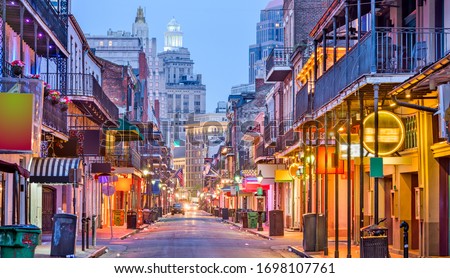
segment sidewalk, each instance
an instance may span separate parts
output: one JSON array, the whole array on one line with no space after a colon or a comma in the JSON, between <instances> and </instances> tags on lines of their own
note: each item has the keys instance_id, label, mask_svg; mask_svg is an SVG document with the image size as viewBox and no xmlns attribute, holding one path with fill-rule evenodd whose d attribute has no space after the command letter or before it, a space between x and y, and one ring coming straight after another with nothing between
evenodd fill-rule
<instances>
[{"instance_id":1,"label":"sidewalk","mask_svg":"<svg viewBox=\"0 0 450 278\"><path fill-rule=\"evenodd\" d=\"M111 227L103 228L96 230L96 246L91 245L92 240L93 239L89 238L89 249L85 244L85 251L82 250L82 244L81 239L78 239L76 243L76 248L74 256L76 258L97 258L107 252L107 246L110 241L122 239L140 231L141 230L147 228L149 224L145 224L137 229L127 229L126 226L112 226L112 237L111 234ZM38 245L35 250L35 258L59 258L57 257L50 256L51 252L51 244L52 234L42 234L42 244ZM91 233L88 235L91 237Z\"/></svg>"},{"instance_id":2,"label":"sidewalk","mask_svg":"<svg viewBox=\"0 0 450 278\"><path fill-rule=\"evenodd\" d=\"M235 223L232 219L228 220L224 220L216 216L215 218L244 231L266 239L279 241L282 245L286 245L288 250L303 258L335 258L336 247L334 239L329 239L328 244L328 254L325 256L323 251L317 252L306 252L302 246L303 238L303 231L285 229L283 236L269 236L269 227L263 224L263 231L258 231L257 229L243 228L241 223ZM76 247L75 258L97 258L107 252L107 246L112 241L120 240L138 232L143 229L147 228L150 224L145 224L137 229L127 229L126 226L112 226L112 238L111 235L111 227L97 229L96 246L92 246L90 237L89 247L83 251L81 247L81 240L77 240ZM56 258L51 256L51 234L42 234L42 244L38 245L35 250L35 258ZM348 247L346 239L340 237L338 247L338 258L348 258ZM360 258L360 246L351 243L350 250L351 258ZM390 254L392 258L402 258L403 254L395 254L391 249ZM410 251L409 257L418 257Z\"/></svg>"},{"instance_id":3,"label":"sidewalk","mask_svg":"<svg viewBox=\"0 0 450 278\"><path fill-rule=\"evenodd\" d=\"M269 227L263 223L263 230L259 231L256 229L243 228L241 223L236 223L231 220L223 220L224 222L237 227L242 230L270 240L276 240L285 243L290 251L303 258L360 258L360 246L352 243L350 246L350 253L346 238L339 238L338 248L337 250L338 254L335 254L336 250L335 241L334 239L329 239L328 244L328 253L326 256L323 251L315 252L309 251L305 251L303 247L303 232L293 230L285 229L283 236L269 236ZM403 254L397 254L390 250L390 254L391 258L403 258ZM409 257L418 257L410 252ZM349 252L351 256L348 256Z\"/></svg>"}]
</instances>

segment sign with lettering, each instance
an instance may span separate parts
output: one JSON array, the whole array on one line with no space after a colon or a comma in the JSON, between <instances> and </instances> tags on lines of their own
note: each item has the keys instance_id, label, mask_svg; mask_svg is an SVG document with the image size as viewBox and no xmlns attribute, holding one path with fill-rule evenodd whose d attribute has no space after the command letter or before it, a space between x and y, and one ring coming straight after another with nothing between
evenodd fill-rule
<instances>
[{"instance_id":1,"label":"sign with lettering","mask_svg":"<svg viewBox=\"0 0 450 278\"><path fill-rule=\"evenodd\" d=\"M389 155L395 152L403 145L405 134L405 129L402 121L395 113L383 110L378 112L378 137L375 141L375 113L370 114L363 120L364 132L363 145L366 150L371 153L375 153L375 143L378 143L378 155L383 156Z\"/></svg>"}]
</instances>

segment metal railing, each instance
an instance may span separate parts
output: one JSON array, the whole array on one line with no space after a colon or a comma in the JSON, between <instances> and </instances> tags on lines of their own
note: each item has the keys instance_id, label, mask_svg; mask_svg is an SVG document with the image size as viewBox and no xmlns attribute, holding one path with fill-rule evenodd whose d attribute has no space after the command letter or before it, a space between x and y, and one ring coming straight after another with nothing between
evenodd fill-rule
<instances>
[{"instance_id":1,"label":"metal railing","mask_svg":"<svg viewBox=\"0 0 450 278\"><path fill-rule=\"evenodd\" d=\"M440 28L377 28L375 33L371 32L367 33L359 43L355 45L338 61L331 68L318 78L315 85L315 89L313 108L317 109L327 103L335 97L339 95L342 90L363 75L372 73L372 66L375 66L376 73L395 74L414 74L424 67L429 65L435 62L450 52L450 29ZM372 45L372 38L375 34L375 45ZM376 63L373 61L374 53L376 50Z\"/></svg>"},{"instance_id":2,"label":"metal railing","mask_svg":"<svg viewBox=\"0 0 450 278\"><path fill-rule=\"evenodd\" d=\"M142 168L141 167L141 157L136 150L127 148L126 149L122 148L116 148L112 149L107 149L105 155L105 160L106 162L110 162L112 167L132 167L138 169Z\"/></svg>"},{"instance_id":3,"label":"metal railing","mask_svg":"<svg viewBox=\"0 0 450 278\"><path fill-rule=\"evenodd\" d=\"M45 125L55 130L65 134L68 135L67 120L67 112L61 110L59 105L53 105L50 100L44 99L43 106L43 125Z\"/></svg>"},{"instance_id":4,"label":"metal railing","mask_svg":"<svg viewBox=\"0 0 450 278\"><path fill-rule=\"evenodd\" d=\"M311 104L312 99L311 97L313 93L312 82L308 82L308 84L306 84L297 92L296 96L295 105L296 105L295 110L295 117L294 122L298 121L300 119L306 114L311 113Z\"/></svg>"},{"instance_id":5,"label":"metal railing","mask_svg":"<svg viewBox=\"0 0 450 278\"><path fill-rule=\"evenodd\" d=\"M277 47L273 49L272 50L266 60L266 75L275 67L290 67L291 63L290 61L293 50L293 48L287 47L285 48Z\"/></svg>"},{"instance_id":6,"label":"metal railing","mask_svg":"<svg viewBox=\"0 0 450 278\"><path fill-rule=\"evenodd\" d=\"M96 99L99 103L109 115L112 120L118 120L119 116L119 109L110 99L104 92L101 86L92 74L88 74L74 73L70 73L66 75L67 79L66 88L63 88L61 84L61 74L51 73L45 73L41 75L51 87L52 89L56 89L65 95L73 98L80 97L90 97ZM84 81L84 87L82 86Z\"/></svg>"},{"instance_id":7,"label":"metal railing","mask_svg":"<svg viewBox=\"0 0 450 278\"><path fill-rule=\"evenodd\" d=\"M53 32L61 44L65 47L67 47L67 43L68 39L67 40L68 33L66 24L53 8L48 0L26 0L28 3L36 12L44 22L50 31L51 30Z\"/></svg>"},{"instance_id":8,"label":"metal railing","mask_svg":"<svg viewBox=\"0 0 450 278\"><path fill-rule=\"evenodd\" d=\"M275 145L277 141L277 135L276 130L277 132L277 127L273 124L275 123L267 123L269 124L265 126L264 131L264 142L266 145L267 146L275 146Z\"/></svg>"}]
</instances>

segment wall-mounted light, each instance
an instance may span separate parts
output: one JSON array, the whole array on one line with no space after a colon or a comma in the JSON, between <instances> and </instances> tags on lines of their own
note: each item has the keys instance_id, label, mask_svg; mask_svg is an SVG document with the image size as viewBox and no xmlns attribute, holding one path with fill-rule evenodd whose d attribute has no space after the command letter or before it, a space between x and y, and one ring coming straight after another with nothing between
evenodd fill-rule
<instances>
[{"instance_id":1,"label":"wall-mounted light","mask_svg":"<svg viewBox=\"0 0 450 278\"><path fill-rule=\"evenodd\" d=\"M261 183L264 177L263 176L261 170L260 170L257 176L257 180L260 184Z\"/></svg>"},{"instance_id":2,"label":"wall-mounted light","mask_svg":"<svg viewBox=\"0 0 450 278\"><path fill-rule=\"evenodd\" d=\"M240 172L241 171L236 171L234 177L235 182L240 183L242 182L242 176Z\"/></svg>"}]
</instances>

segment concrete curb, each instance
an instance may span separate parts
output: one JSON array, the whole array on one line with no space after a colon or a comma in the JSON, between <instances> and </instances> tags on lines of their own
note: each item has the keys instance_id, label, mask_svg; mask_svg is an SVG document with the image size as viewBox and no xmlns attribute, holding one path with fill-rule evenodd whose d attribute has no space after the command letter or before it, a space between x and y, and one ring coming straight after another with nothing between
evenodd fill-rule
<instances>
[{"instance_id":1,"label":"concrete curb","mask_svg":"<svg viewBox=\"0 0 450 278\"><path fill-rule=\"evenodd\" d=\"M100 248L95 251L88 256L88 258L98 258L102 256L104 254L108 252L108 250L107 246L104 246Z\"/></svg>"},{"instance_id":2,"label":"concrete curb","mask_svg":"<svg viewBox=\"0 0 450 278\"><path fill-rule=\"evenodd\" d=\"M314 257L297 248L293 246L288 246L288 250L291 252L295 253L297 255L302 258L312 258Z\"/></svg>"},{"instance_id":3,"label":"concrete curb","mask_svg":"<svg viewBox=\"0 0 450 278\"><path fill-rule=\"evenodd\" d=\"M258 236L269 240L273 240L273 238L269 236L265 235L253 230L247 228L243 228L239 225L235 223L228 220L222 220L222 222L224 222L228 224L232 225L238 228L240 229L238 230L242 230Z\"/></svg>"}]
</instances>

